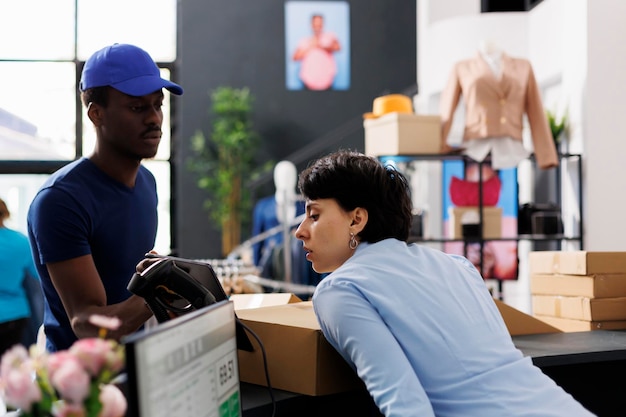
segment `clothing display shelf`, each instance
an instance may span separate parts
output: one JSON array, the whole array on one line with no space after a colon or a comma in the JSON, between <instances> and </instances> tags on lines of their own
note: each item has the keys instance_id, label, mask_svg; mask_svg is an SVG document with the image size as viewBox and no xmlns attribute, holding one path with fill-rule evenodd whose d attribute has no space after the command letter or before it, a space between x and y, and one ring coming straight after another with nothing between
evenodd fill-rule
<instances>
[{"instance_id":1,"label":"clothing display shelf","mask_svg":"<svg viewBox=\"0 0 626 417\"><path fill-rule=\"evenodd\" d=\"M573 226L561 234L538 234L508 235L496 238L492 238L479 236L470 238L450 238L433 233L426 237L411 238L410 242L430 243L463 242L466 249L469 243L480 243L480 267L484 262L484 246L486 242L495 241L528 241L533 244L532 250L561 250L563 242L572 242L582 249L583 245L583 212L582 197L583 193L582 178L582 158L581 154L559 153L559 166L548 170L541 170L537 167L534 155L529 156L534 180L544 182L544 179L536 180L536 173L544 173L550 177L553 184L549 200L562 208L563 200L563 188L562 181L564 177L570 179L570 184L574 183L575 187L568 187L568 191L573 191L577 207L573 210L561 210L562 216L570 212L569 217L575 215L576 219L561 218L561 220ZM460 153L444 154L387 155L377 156L380 161L394 161L398 163L416 161L434 162L455 161L462 161L468 163L475 163L479 165L478 173L478 211L479 215L478 230L483 230L484 217L483 206L483 177L483 165L490 162L489 158L478 162ZM498 280L499 293L502 294L502 278L496 277L489 278ZM519 207L519 194L515 205ZM552 246L548 248L543 248L547 244ZM518 253L518 259L522 255Z\"/></svg>"}]
</instances>

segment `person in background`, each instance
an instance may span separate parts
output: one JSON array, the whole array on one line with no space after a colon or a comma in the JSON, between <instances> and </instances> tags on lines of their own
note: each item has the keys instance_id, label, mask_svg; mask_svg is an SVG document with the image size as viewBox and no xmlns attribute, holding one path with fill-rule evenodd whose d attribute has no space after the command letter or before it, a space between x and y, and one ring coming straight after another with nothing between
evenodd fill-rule
<instances>
[{"instance_id":1,"label":"person in background","mask_svg":"<svg viewBox=\"0 0 626 417\"><path fill-rule=\"evenodd\" d=\"M114 44L95 52L85 63L80 83L81 98L96 132L96 143L92 154L70 163L53 174L42 187L31 204L28 214L28 231L33 253L42 282L45 300L44 326L47 350L52 351L67 349L77 338L94 337L99 330L87 322L90 314L118 317L122 322L121 328L107 335L117 339L140 328L152 315L142 298L131 294L126 288L137 264L154 247L157 229L157 195L155 178L141 161L156 156L162 133L164 88L177 95L184 93L180 86L161 77L159 68L147 52L137 46L126 44Z\"/></svg>"},{"instance_id":2,"label":"person in background","mask_svg":"<svg viewBox=\"0 0 626 417\"><path fill-rule=\"evenodd\" d=\"M31 308L24 284L26 279L30 278L38 280L38 274L34 264L28 239L23 233L9 228L5 223L10 217L10 212L4 200L0 199L0 357L7 350L13 346L22 343L29 324L29 319L32 315Z\"/></svg>"},{"instance_id":3,"label":"person in background","mask_svg":"<svg viewBox=\"0 0 626 417\"><path fill-rule=\"evenodd\" d=\"M337 65L333 54L341 49L339 42L335 34L324 31L324 17L318 13L311 16L311 22L312 36L301 39L292 57L293 61L301 61L300 74L300 79L308 90L327 90L332 86L337 70Z\"/></svg>"},{"instance_id":4,"label":"person in background","mask_svg":"<svg viewBox=\"0 0 626 417\"><path fill-rule=\"evenodd\" d=\"M480 274L466 258L449 254L421 245L407 243L412 217L410 188L403 174L373 158L352 151L339 151L316 160L300 174L298 186L306 202L306 217L296 231L296 237L302 241L306 256L318 273L331 273L318 284L312 300L315 313L325 337L362 379L381 413L388 417L468 416L560 416L565 417L593 415L538 368L516 348L501 315Z\"/></svg>"}]
</instances>

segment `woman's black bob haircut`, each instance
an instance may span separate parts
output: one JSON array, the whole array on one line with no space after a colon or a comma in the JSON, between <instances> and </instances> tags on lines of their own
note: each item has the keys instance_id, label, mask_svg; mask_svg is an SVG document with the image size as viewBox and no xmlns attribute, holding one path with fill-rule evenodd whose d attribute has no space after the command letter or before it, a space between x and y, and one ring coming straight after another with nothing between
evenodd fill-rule
<instances>
[{"instance_id":1,"label":"woman's black bob haircut","mask_svg":"<svg viewBox=\"0 0 626 417\"><path fill-rule=\"evenodd\" d=\"M412 204L409 185L406 177L392 166L385 166L377 159L352 150L340 150L315 160L299 176L298 187L303 197L308 200L334 199L346 212L358 207L368 210L368 221L365 227L358 235L361 241L374 243L390 237L403 241L408 241L412 219Z\"/></svg>"}]
</instances>

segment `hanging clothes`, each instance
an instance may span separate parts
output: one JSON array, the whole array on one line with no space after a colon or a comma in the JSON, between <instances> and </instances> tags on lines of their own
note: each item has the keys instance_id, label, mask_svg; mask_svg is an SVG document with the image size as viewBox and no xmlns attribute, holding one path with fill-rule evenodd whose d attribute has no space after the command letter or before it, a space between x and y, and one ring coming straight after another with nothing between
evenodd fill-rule
<instances>
[{"instance_id":1,"label":"hanging clothes","mask_svg":"<svg viewBox=\"0 0 626 417\"><path fill-rule=\"evenodd\" d=\"M475 57L457 62L441 95L440 114L442 121L442 137L444 150L453 120L454 114L462 95L465 105L465 117L462 150L473 159L480 162L490 153L494 169L510 168L529 155L530 151L524 149L522 136L523 126L523 115L527 116L531 132L533 147L538 166L544 170L558 165L558 157L532 67L528 60L509 56L502 52L498 61L488 62L484 54L477 53Z\"/></svg>"},{"instance_id":2,"label":"hanging clothes","mask_svg":"<svg viewBox=\"0 0 626 417\"><path fill-rule=\"evenodd\" d=\"M283 252L283 233L277 233L253 245L253 263L260 268L262 276L278 279L284 277ZM311 264L306 258L301 242L294 238L291 240L292 272L291 277L292 283L308 285L315 285L322 279L322 275L313 271ZM253 212L252 237L258 235L280 224L276 214L276 200L273 195L259 200L255 206ZM305 213L305 201L296 201L296 217Z\"/></svg>"}]
</instances>

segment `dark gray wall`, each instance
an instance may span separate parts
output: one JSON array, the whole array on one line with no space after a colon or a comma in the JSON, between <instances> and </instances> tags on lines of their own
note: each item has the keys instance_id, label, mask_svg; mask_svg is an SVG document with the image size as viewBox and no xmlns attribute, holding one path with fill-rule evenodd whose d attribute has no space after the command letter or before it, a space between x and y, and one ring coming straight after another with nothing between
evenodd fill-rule
<instances>
[{"instance_id":1,"label":"dark gray wall","mask_svg":"<svg viewBox=\"0 0 626 417\"><path fill-rule=\"evenodd\" d=\"M284 0L180 0L179 5L179 33L177 78L186 91L177 102L174 187L172 192L175 233L174 250L181 256L197 258L214 258L222 256L220 235L211 225L202 205L206 195L196 188L193 175L186 170L185 161L189 156L189 138L200 128L208 137L211 121L209 92L220 86L249 87L256 100L253 125L261 135L263 145L257 156L259 163L289 159L301 170L310 159L340 147L363 150L362 112L371 111L372 100L382 94L405 92L416 84L416 2L395 0L350 0L351 84L349 91L287 91L285 85ZM262 181L251 185L257 198L273 193L272 177L270 172ZM249 231L244 229L245 237L249 237Z\"/></svg>"}]
</instances>

